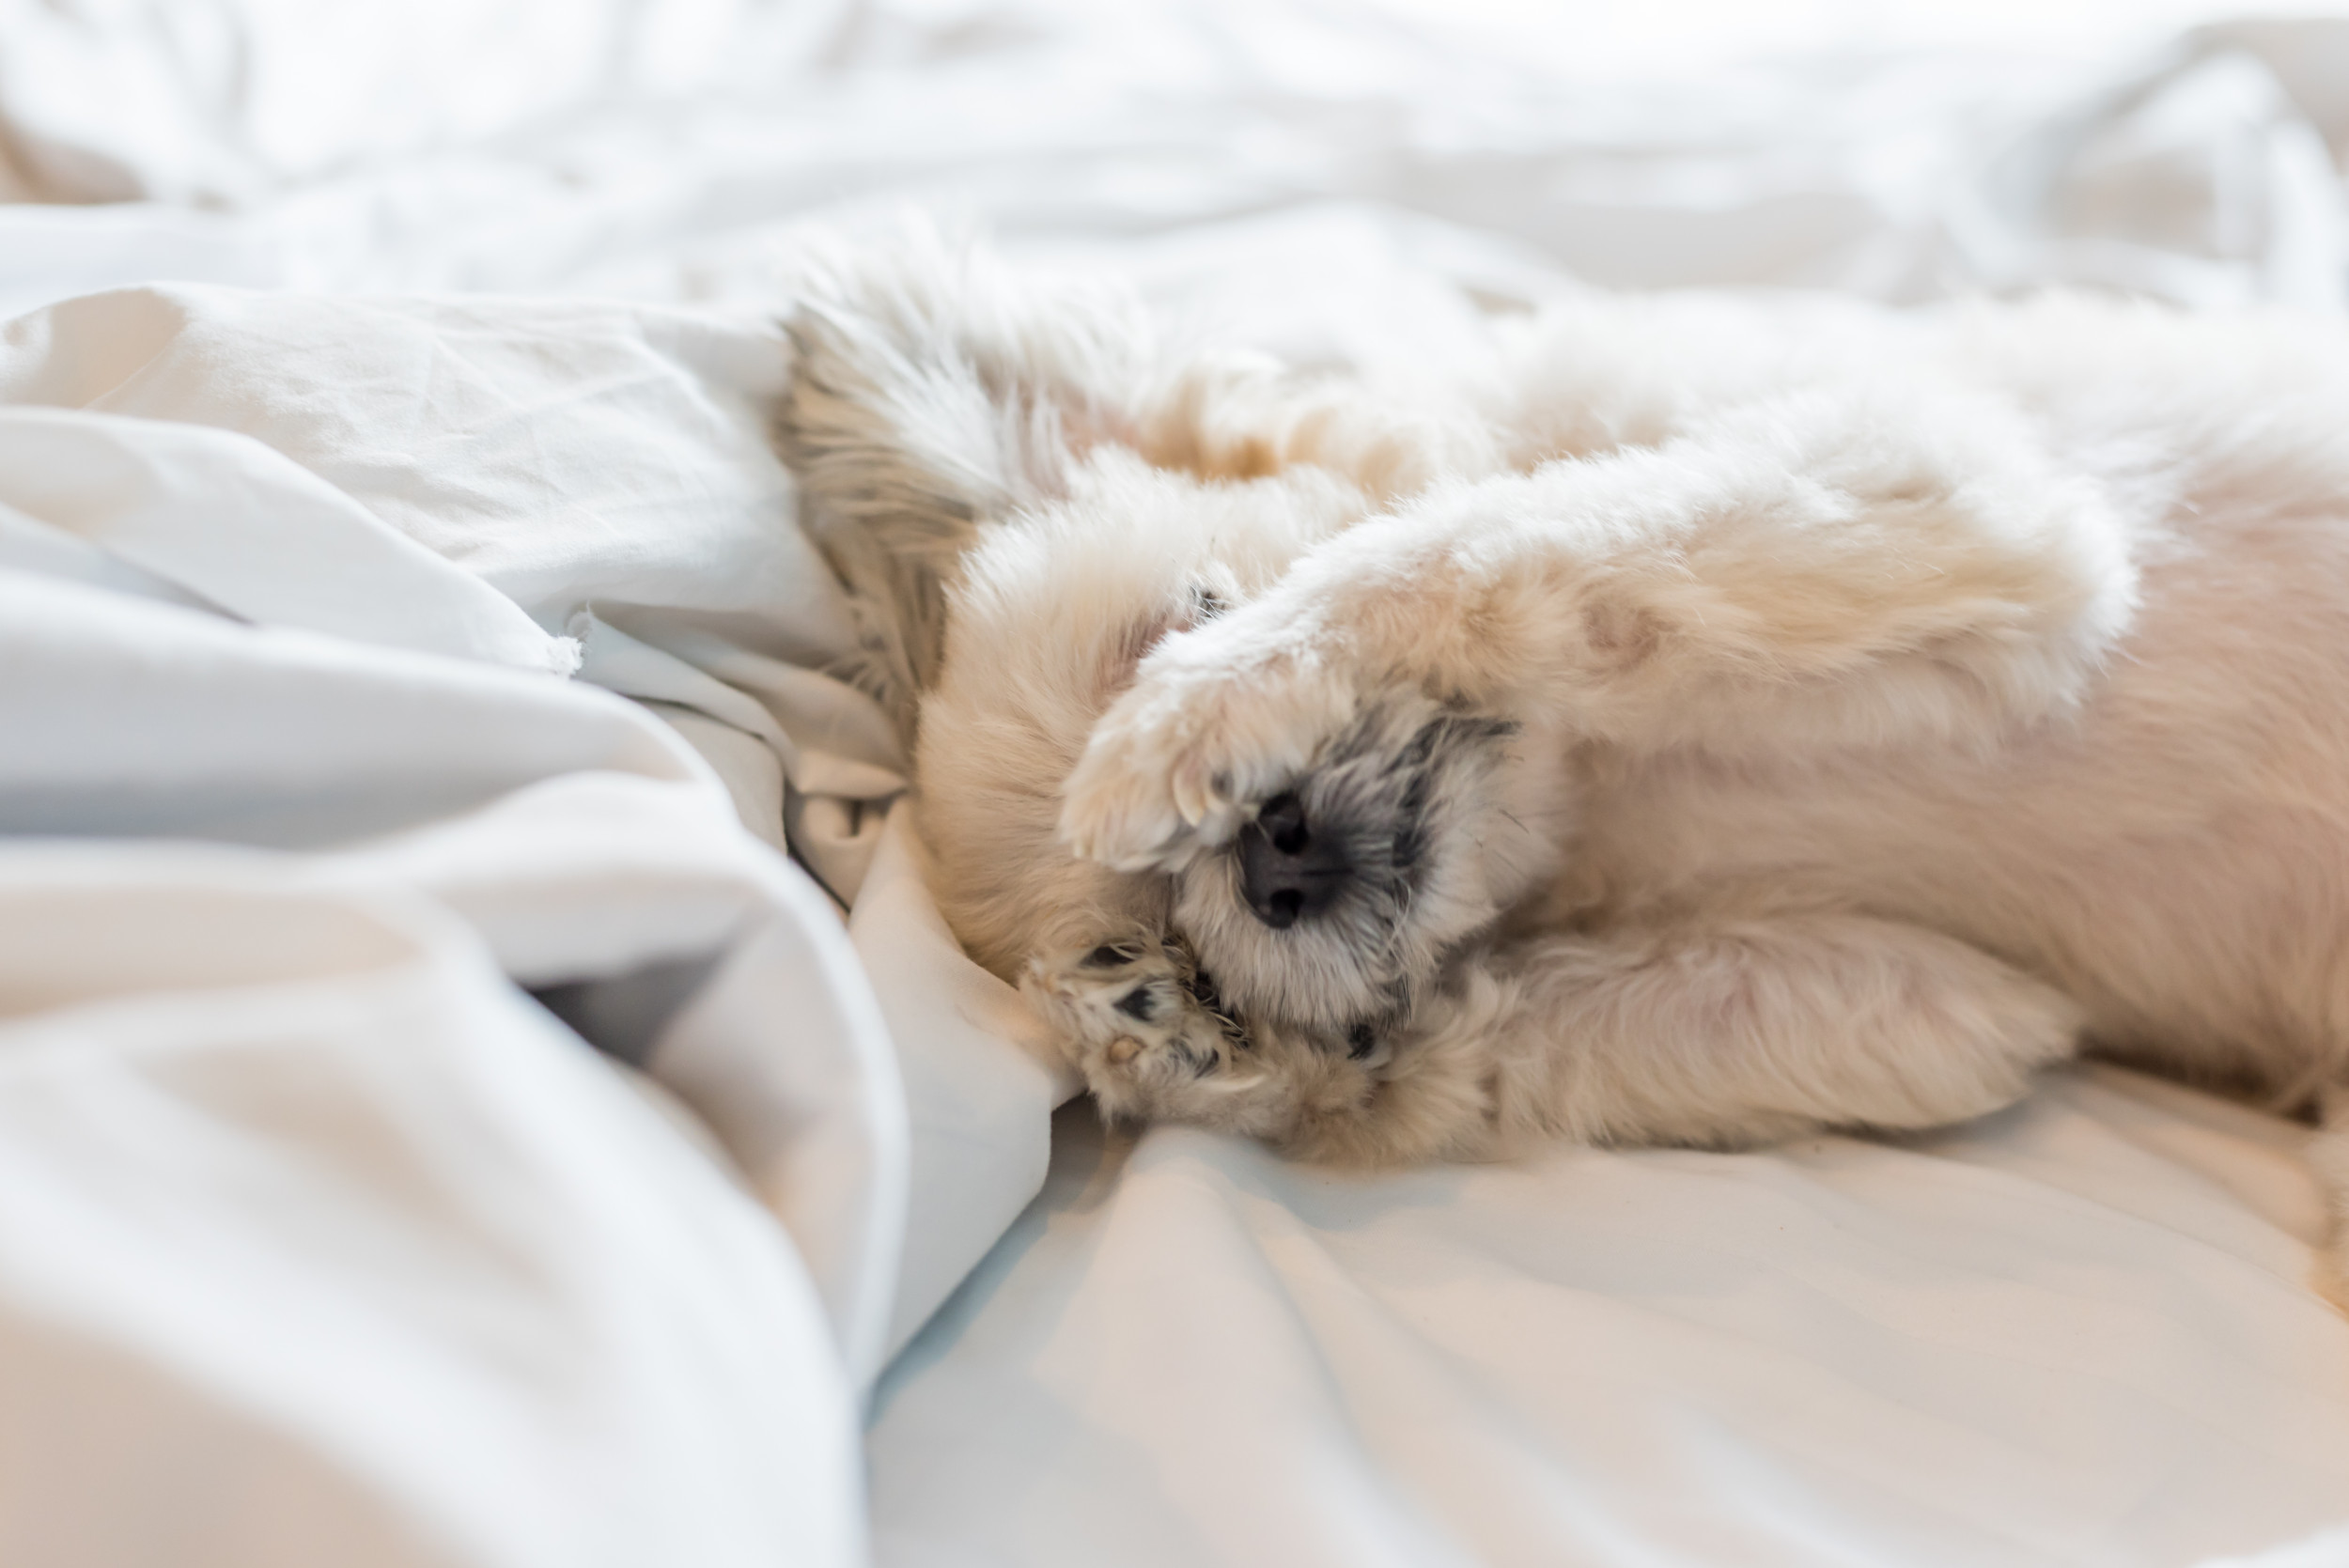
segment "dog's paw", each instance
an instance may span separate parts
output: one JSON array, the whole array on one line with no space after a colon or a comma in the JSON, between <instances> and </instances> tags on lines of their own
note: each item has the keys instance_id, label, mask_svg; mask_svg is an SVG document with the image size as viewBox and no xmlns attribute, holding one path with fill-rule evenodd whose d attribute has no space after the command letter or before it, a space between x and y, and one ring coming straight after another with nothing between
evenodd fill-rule
<instances>
[{"instance_id":1,"label":"dog's paw","mask_svg":"<svg viewBox=\"0 0 2349 1568\"><path fill-rule=\"evenodd\" d=\"M1353 1165L1392 1164L1429 1147L1424 1092L1415 1086L1391 1105L1379 1087L1399 1067L1390 1040L1364 1029L1339 1042L1268 1027L1251 1029L1225 1010L1209 977L1178 941L1137 939L1109 942L1087 951L1031 960L1021 988L1061 1032L1067 1049L1107 1120L1181 1123L1272 1141L1306 1157Z\"/></svg>"},{"instance_id":2,"label":"dog's paw","mask_svg":"<svg viewBox=\"0 0 2349 1568\"><path fill-rule=\"evenodd\" d=\"M1221 1008L1211 981L1174 945L1133 939L1106 943L1085 952L1031 960L1022 988L1060 1031L1077 1067L1106 1116L1117 1120L1182 1121L1253 1132L1266 1079L1245 1029Z\"/></svg>"},{"instance_id":3,"label":"dog's paw","mask_svg":"<svg viewBox=\"0 0 2349 1568\"><path fill-rule=\"evenodd\" d=\"M1196 849L1228 843L1262 803L1308 768L1323 744L1348 723L1357 703L1350 684L1327 660L1299 648L1252 648L1244 629L1221 622L1170 640L1143 665L1136 684L1101 717L1065 787L1061 836L1077 855L1125 871L1172 869Z\"/></svg>"}]
</instances>

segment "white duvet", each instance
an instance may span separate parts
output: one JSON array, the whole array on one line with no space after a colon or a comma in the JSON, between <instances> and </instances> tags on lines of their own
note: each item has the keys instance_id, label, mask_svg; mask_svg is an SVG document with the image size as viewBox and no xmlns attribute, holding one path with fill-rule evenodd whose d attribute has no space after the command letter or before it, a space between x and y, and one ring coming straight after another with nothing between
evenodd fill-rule
<instances>
[{"instance_id":1,"label":"white duvet","mask_svg":"<svg viewBox=\"0 0 2349 1568\"><path fill-rule=\"evenodd\" d=\"M2349 144L2349 22L2201 23L2199 8L1794 8L1779 25L1698 0L1618 10L1222 0L1100 8L997 0L1 1L0 447L0 1563L1910 1564L2349 1562L2349 1326L2305 1287L2319 1206L2293 1124L2103 1066L2058 1075L2014 1111L1922 1140L1826 1140L1747 1156L1564 1151L1528 1165L1343 1179L1189 1131L1106 1135L1037 1058L1017 997L959 956L923 890L898 747L871 704L823 674L849 629L762 428L786 365L777 280L811 226L885 236L906 205L982 228L1033 266L1120 268L1160 303L1308 364L1401 363L1452 352L1481 314L1588 284L1827 286L1898 302L2061 280L2140 289L2199 308L2349 299L2339 156Z\"/></svg>"}]
</instances>

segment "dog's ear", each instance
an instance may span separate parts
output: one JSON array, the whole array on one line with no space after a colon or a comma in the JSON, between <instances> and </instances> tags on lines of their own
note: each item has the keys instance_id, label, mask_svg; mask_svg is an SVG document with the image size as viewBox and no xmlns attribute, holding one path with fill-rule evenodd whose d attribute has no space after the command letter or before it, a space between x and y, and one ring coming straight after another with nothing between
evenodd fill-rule
<instances>
[{"instance_id":1,"label":"dog's ear","mask_svg":"<svg viewBox=\"0 0 2349 1568\"><path fill-rule=\"evenodd\" d=\"M1152 354L1142 312L1115 297L1054 291L1049 302L1015 286L980 256L951 254L933 241L879 256L835 256L810 268L786 327L796 356L792 384L777 413L778 444L800 479L803 520L848 589L865 656L854 673L907 725L917 695L938 676L947 588L962 554L993 520L1066 493L1071 464L1099 441L1132 442L1132 409Z\"/></svg>"}]
</instances>

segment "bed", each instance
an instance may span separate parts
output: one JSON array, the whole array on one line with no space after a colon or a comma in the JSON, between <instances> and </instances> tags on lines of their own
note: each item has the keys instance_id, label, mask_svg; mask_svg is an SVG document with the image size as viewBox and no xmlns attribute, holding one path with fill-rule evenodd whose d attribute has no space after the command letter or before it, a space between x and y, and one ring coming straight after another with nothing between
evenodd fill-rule
<instances>
[{"instance_id":1,"label":"bed","mask_svg":"<svg viewBox=\"0 0 2349 1568\"><path fill-rule=\"evenodd\" d=\"M2327 1564L2349 1561L2349 1325L2307 1284L2323 1213L2297 1123L2104 1064L2060 1072L2012 1110L1927 1137L1818 1140L1749 1154L1563 1150L1525 1164L1342 1177L1193 1130L1102 1128L1010 989L963 958L926 894L899 738L833 670L854 634L766 436L793 262L820 235L886 245L912 214L985 239L1043 276L1116 271L1169 314L1306 365L1387 370L1460 353L1483 318L1594 286L1825 290L1898 304L2072 283L2217 310L2349 304L2349 20L2231 17L2204 5L1890 9L1237 0L1088 7L1072 0L0 0L0 1562L879 1564Z\"/></svg>"}]
</instances>

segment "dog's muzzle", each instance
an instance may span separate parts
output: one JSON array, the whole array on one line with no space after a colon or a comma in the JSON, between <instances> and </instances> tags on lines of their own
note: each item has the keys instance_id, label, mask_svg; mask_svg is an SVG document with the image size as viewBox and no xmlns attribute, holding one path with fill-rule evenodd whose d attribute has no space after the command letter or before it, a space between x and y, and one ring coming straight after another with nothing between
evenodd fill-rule
<instances>
[{"instance_id":1,"label":"dog's muzzle","mask_svg":"<svg viewBox=\"0 0 2349 1568\"><path fill-rule=\"evenodd\" d=\"M1298 795L1290 791L1267 801L1254 819L1241 830L1237 844L1242 896L1251 912L1268 928L1285 929L1334 903L1356 873L1344 832L1315 831Z\"/></svg>"}]
</instances>

